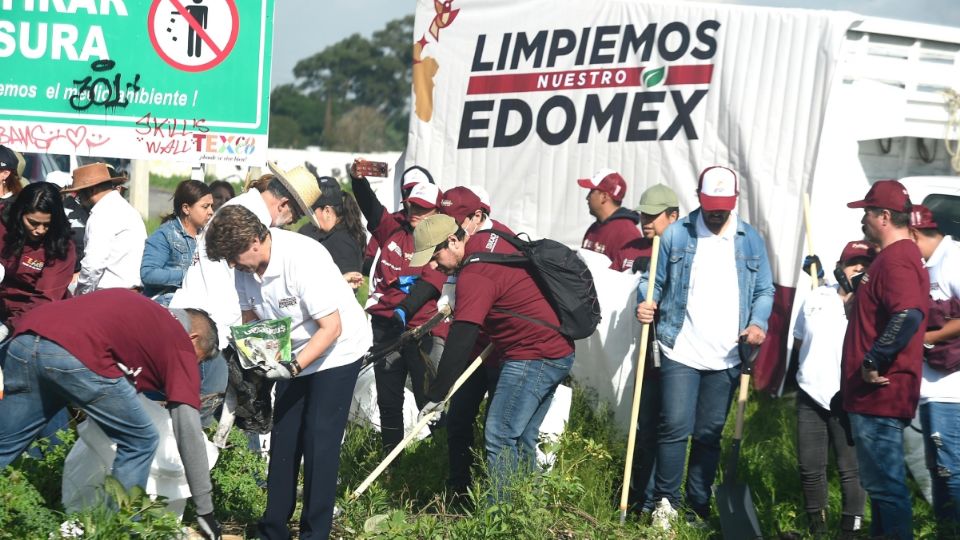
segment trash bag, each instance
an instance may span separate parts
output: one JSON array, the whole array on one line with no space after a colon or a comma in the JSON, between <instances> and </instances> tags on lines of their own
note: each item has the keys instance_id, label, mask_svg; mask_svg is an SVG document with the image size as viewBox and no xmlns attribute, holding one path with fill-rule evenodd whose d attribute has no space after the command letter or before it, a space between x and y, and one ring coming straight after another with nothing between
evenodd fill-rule
<instances>
[{"instance_id":1,"label":"trash bag","mask_svg":"<svg viewBox=\"0 0 960 540\"><path fill-rule=\"evenodd\" d=\"M272 416L273 406L271 396L273 388L273 382L263 376L262 372L257 369L244 369L237 354L231 346L225 352L228 370L228 384L236 395L235 422L236 427L242 430L255 432L261 434L268 434L272 429Z\"/></svg>"},{"instance_id":2,"label":"trash bag","mask_svg":"<svg viewBox=\"0 0 960 540\"><path fill-rule=\"evenodd\" d=\"M67 512L75 512L102 502L102 488L106 476L111 469L115 454L115 445L94 421L87 419L77 426L78 438L64 462L62 485L62 502ZM150 495L166 497L169 510L182 514L184 506L183 501L191 495L168 411L158 403L140 395L138 396L158 431L160 441L152 463L145 490ZM218 450L207 440L206 447L209 466L214 467L218 457Z\"/></svg>"}]
</instances>

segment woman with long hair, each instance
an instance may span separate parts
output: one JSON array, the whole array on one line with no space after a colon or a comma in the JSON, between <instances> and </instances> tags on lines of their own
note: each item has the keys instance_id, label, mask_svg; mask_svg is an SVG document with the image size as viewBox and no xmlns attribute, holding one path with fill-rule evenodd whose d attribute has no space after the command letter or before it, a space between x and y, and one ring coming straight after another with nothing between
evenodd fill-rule
<instances>
[{"instance_id":1,"label":"woman with long hair","mask_svg":"<svg viewBox=\"0 0 960 540\"><path fill-rule=\"evenodd\" d=\"M337 180L331 177L325 176L318 179L321 195L312 206L313 211L319 225L319 229L310 222L298 231L320 242L327 250L351 287L355 290L362 284L363 278L361 271L363 260L363 250L366 243L366 235L361 219L361 214L358 204L352 195L342 190Z\"/></svg>"},{"instance_id":2,"label":"woman with long hair","mask_svg":"<svg viewBox=\"0 0 960 540\"><path fill-rule=\"evenodd\" d=\"M196 249L196 237L213 216L213 200L210 187L201 181L193 180L186 180L177 185L173 198L173 213L164 217L161 225L146 241L140 272L145 294L164 306L168 305L175 291L180 287L185 273L192 263Z\"/></svg>"},{"instance_id":3,"label":"woman with long hair","mask_svg":"<svg viewBox=\"0 0 960 540\"><path fill-rule=\"evenodd\" d=\"M0 260L5 272L0 289L0 318L7 327L1 331L15 328L17 318L37 305L63 299L72 280L76 258L75 248L70 238L70 229L63 207L60 192L56 185L44 181L25 186L5 208L0 223L0 237L3 245L0 249Z\"/></svg>"}]
</instances>

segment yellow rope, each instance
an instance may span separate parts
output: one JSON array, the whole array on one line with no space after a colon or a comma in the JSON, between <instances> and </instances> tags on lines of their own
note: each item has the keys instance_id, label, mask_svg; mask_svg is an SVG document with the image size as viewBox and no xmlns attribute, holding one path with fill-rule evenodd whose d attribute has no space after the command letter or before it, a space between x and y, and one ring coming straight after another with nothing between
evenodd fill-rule
<instances>
[{"instance_id":1,"label":"yellow rope","mask_svg":"<svg viewBox=\"0 0 960 540\"><path fill-rule=\"evenodd\" d=\"M960 93L952 89L946 89L944 93L948 114L947 130L944 142L947 152L951 157L951 166L955 172L960 173ZM951 134L955 138L951 142Z\"/></svg>"}]
</instances>

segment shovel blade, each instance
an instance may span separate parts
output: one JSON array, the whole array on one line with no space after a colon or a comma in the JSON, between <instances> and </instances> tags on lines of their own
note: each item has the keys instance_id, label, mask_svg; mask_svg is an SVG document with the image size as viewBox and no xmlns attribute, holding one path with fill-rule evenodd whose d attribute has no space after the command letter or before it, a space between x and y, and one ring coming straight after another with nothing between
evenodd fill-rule
<instances>
[{"instance_id":1,"label":"shovel blade","mask_svg":"<svg viewBox=\"0 0 960 540\"><path fill-rule=\"evenodd\" d=\"M723 537L727 540L742 540L762 538L758 516L748 486L739 482L731 481L722 483L717 490L716 502L718 509Z\"/></svg>"}]
</instances>

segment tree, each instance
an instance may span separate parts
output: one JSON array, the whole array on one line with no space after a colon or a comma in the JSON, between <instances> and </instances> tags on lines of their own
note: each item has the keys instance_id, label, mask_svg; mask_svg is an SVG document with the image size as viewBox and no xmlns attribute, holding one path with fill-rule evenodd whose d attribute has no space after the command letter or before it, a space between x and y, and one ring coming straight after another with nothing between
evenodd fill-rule
<instances>
[{"instance_id":1,"label":"tree","mask_svg":"<svg viewBox=\"0 0 960 540\"><path fill-rule=\"evenodd\" d=\"M364 151L373 152L389 150L386 132L386 123L382 115L373 108L365 106L358 106L343 115L337 120L332 137L333 143L329 146L332 150L352 152L360 152Z\"/></svg>"},{"instance_id":2,"label":"tree","mask_svg":"<svg viewBox=\"0 0 960 540\"><path fill-rule=\"evenodd\" d=\"M390 22L370 38L354 34L298 62L294 68L297 84L277 87L272 94L271 114L273 118L285 117L298 123L306 144L322 143L326 147L340 145L338 121L358 106L374 110L383 127L381 133L370 140L383 140L384 149L403 149L410 107L413 30L413 15ZM367 111L357 114L356 118L371 120L371 115ZM351 129L358 124L356 119L350 122Z\"/></svg>"}]
</instances>

